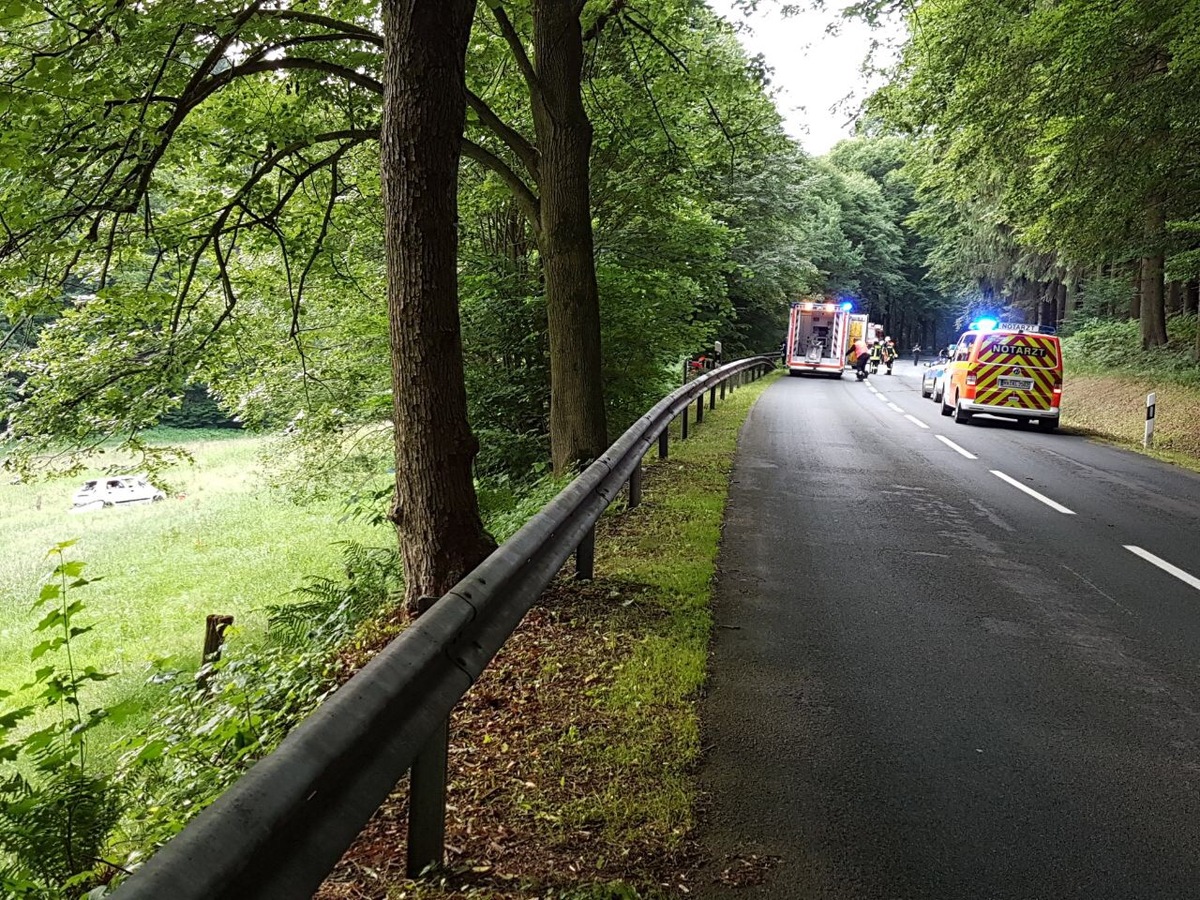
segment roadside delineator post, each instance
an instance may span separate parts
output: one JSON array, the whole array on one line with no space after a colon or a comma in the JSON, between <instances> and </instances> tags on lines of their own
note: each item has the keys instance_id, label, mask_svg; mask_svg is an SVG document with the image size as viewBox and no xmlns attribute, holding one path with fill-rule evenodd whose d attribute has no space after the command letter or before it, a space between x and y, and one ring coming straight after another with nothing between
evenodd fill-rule
<instances>
[{"instance_id":1,"label":"roadside delineator post","mask_svg":"<svg viewBox=\"0 0 1200 900\"><path fill-rule=\"evenodd\" d=\"M1146 408L1145 427L1143 443L1144 447L1149 448L1152 446L1154 431L1156 412L1156 393L1152 392L1147 395L1146 402Z\"/></svg>"}]
</instances>

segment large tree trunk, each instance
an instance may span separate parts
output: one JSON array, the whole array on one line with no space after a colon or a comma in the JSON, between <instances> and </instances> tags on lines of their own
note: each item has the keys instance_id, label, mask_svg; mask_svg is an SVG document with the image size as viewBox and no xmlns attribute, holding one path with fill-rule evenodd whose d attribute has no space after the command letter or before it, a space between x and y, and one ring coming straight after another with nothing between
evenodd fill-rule
<instances>
[{"instance_id":1,"label":"large tree trunk","mask_svg":"<svg viewBox=\"0 0 1200 900\"><path fill-rule=\"evenodd\" d=\"M1167 341L1164 298L1164 269L1165 257L1162 249L1165 232L1165 217L1163 203L1153 200L1147 210L1146 223L1146 244L1150 251L1142 260L1141 277L1140 331L1143 347L1147 349L1165 345Z\"/></svg>"},{"instance_id":2,"label":"large tree trunk","mask_svg":"<svg viewBox=\"0 0 1200 900\"><path fill-rule=\"evenodd\" d=\"M1196 314L1200 308L1200 281L1192 280L1186 283L1185 298L1185 313Z\"/></svg>"},{"instance_id":3,"label":"large tree trunk","mask_svg":"<svg viewBox=\"0 0 1200 900\"><path fill-rule=\"evenodd\" d=\"M468 426L457 290L457 183L465 110L464 66L475 0L383 0L382 11L385 34L384 93L381 152L396 462L396 502L392 513L403 557L409 609L418 597L442 595L486 556L493 544L482 524L472 478L472 464L478 446Z\"/></svg>"},{"instance_id":4,"label":"large tree trunk","mask_svg":"<svg viewBox=\"0 0 1200 900\"><path fill-rule=\"evenodd\" d=\"M590 159L593 131L581 98L583 47L581 27L572 0L537 0L533 4L533 47L538 86L532 97L540 170L540 249L544 274L550 348L551 386L550 430L552 463L556 473L596 459L608 446L602 375L600 307L595 267L590 198Z\"/></svg>"}]
</instances>

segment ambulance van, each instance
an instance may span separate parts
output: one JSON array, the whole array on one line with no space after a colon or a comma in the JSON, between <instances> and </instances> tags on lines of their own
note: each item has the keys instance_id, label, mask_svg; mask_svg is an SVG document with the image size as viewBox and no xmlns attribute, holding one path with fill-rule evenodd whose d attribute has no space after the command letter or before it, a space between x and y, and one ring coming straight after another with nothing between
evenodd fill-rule
<instances>
[{"instance_id":1,"label":"ambulance van","mask_svg":"<svg viewBox=\"0 0 1200 900\"><path fill-rule=\"evenodd\" d=\"M1035 421L1044 429L1053 430L1059 425L1063 378L1060 338L1039 326L1001 323L994 328L976 328L963 334L956 345L946 371L941 411L944 416L953 415L957 423L968 423L974 414L987 414L1017 419L1023 424Z\"/></svg>"}]
</instances>

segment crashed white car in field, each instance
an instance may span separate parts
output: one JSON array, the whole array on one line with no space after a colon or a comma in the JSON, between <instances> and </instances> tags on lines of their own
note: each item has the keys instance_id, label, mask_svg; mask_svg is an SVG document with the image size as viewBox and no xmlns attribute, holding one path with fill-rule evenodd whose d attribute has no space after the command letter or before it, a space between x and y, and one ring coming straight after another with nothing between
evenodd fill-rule
<instances>
[{"instance_id":1,"label":"crashed white car in field","mask_svg":"<svg viewBox=\"0 0 1200 900\"><path fill-rule=\"evenodd\" d=\"M73 496L73 510L86 510L117 506L156 502L165 499L165 494L148 482L143 474L133 476L112 476L87 481Z\"/></svg>"}]
</instances>

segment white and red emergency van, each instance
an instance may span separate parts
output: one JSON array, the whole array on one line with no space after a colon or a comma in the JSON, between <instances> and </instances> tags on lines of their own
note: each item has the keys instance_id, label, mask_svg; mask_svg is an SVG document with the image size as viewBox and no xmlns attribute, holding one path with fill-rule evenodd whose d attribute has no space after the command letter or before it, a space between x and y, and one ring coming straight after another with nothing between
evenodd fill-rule
<instances>
[{"instance_id":1,"label":"white and red emergency van","mask_svg":"<svg viewBox=\"0 0 1200 900\"><path fill-rule=\"evenodd\" d=\"M853 324L865 329L866 316L853 315L849 302L837 302L827 298L812 298L792 303L784 357L786 366L790 375L810 373L824 374L839 378L843 375Z\"/></svg>"}]
</instances>

